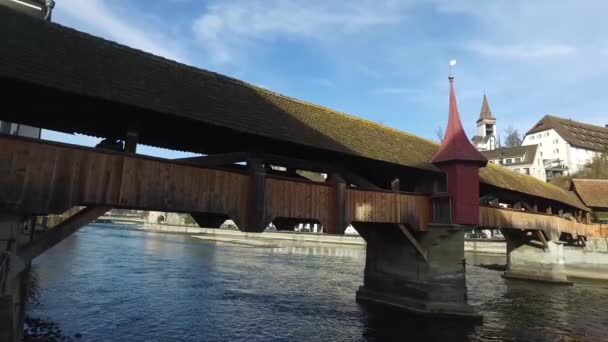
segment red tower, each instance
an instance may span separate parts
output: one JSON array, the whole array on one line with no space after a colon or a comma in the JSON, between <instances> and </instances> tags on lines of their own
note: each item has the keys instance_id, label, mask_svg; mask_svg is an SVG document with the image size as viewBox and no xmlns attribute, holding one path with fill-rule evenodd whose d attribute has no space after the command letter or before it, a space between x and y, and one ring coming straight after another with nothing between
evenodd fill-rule
<instances>
[{"instance_id":1,"label":"red tower","mask_svg":"<svg viewBox=\"0 0 608 342\"><path fill-rule=\"evenodd\" d=\"M447 191L451 200L451 215L453 224L472 225L477 225L479 221L479 168L486 166L487 160L470 142L463 129L459 116L453 84L454 77L450 76L449 118L448 123L443 141L439 149L433 158L431 162L446 173L447 183Z\"/></svg>"}]
</instances>

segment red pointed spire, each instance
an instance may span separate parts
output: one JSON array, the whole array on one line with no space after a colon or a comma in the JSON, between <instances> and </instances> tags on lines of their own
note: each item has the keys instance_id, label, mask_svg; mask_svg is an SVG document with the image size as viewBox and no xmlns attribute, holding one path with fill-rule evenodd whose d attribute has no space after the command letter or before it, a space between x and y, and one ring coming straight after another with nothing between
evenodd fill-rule
<instances>
[{"instance_id":1,"label":"red pointed spire","mask_svg":"<svg viewBox=\"0 0 608 342\"><path fill-rule=\"evenodd\" d=\"M449 116L448 123L443 141L439 149L433 158L431 163L440 164L458 161L472 162L484 167L487 163L487 159L471 144L464 131L459 116L453 84L454 76L449 77L450 86L449 109Z\"/></svg>"}]
</instances>

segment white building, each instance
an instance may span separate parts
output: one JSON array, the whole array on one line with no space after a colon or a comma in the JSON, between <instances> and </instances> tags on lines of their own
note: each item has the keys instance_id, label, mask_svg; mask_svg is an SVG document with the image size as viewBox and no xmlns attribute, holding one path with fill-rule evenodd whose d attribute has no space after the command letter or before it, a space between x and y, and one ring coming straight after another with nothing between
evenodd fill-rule
<instances>
[{"instance_id":1,"label":"white building","mask_svg":"<svg viewBox=\"0 0 608 342\"><path fill-rule=\"evenodd\" d=\"M516 172L529 175L546 182L546 176L544 164L540 154L540 150L538 145L528 145L526 146L522 146L507 148L500 148L489 151L480 151L488 160L491 163L497 164Z\"/></svg>"},{"instance_id":2,"label":"white building","mask_svg":"<svg viewBox=\"0 0 608 342\"><path fill-rule=\"evenodd\" d=\"M0 134L16 135L21 136L39 139L41 134L41 129L39 128L23 125L8 122L4 121L0 121Z\"/></svg>"},{"instance_id":3,"label":"white building","mask_svg":"<svg viewBox=\"0 0 608 342\"><path fill-rule=\"evenodd\" d=\"M482 105L479 118L477 121L477 134L472 139L473 145L480 151L487 151L497 149L497 141L496 118L492 115L486 95L484 94Z\"/></svg>"},{"instance_id":4,"label":"white building","mask_svg":"<svg viewBox=\"0 0 608 342\"><path fill-rule=\"evenodd\" d=\"M540 150L541 157L547 166L547 175L549 179L554 175L552 170L557 169L566 171L563 173L573 173L579 170L586 164L592 161L594 156L608 151L608 127L596 126L554 116L546 115L530 130L527 132L523 141L523 145L538 145Z\"/></svg>"}]
</instances>

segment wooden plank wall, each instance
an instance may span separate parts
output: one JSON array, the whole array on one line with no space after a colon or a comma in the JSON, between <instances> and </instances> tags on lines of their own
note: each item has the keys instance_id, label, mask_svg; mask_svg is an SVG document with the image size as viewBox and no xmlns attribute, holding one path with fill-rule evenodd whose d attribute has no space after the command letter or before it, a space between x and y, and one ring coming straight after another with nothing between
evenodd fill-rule
<instances>
[{"instance_id":1,"label":"wooden plank wall","mask_svg":"<svg viewBox=\"0 0 608 342\"><path fill-rule=\"evenodd\" d=\"M42 141L11 137L0 137L0 209L14 213L31 215L60 214L74 206L83 205L108 205L113 207L182 212L206 212L227 214L237 222L243 222L246 214L249 176L241 173L199 168L163 160L77 147L63 144L46 143Z\"/></svg>"},{"instance_id":2,"label":"wooden plank wall","mask_svg":"<svg viewBox=\"0 0 608 342\"><path fill-rule=\"evenodd\" d=\"M315 219L326 225L331 223L332 216L332 210L333 206L331 201L333 194L333 189L329 184L292 181L269 177L266 179L264 204L265 212L265 218L268 222L278 217L309 219Z\"/></svg>"},{"instance_id":3,"label":"wooden plank wall","mask_svg":"<svg viewBox=\"0 0 608 342\"><path fill-rule=\"evenodd\" d=\"M431 221L432 213L432 207L431 198L423 195L383 191L374 191L349 188L346 194L346 213L348 222L402 223L408 224L415 229L422 230L426 230Z\"/></svg>"},{"instance_id":4,"label":"wooden plank wall","mask_svg":"<svg viewBox=\"0 0 608 342\"><path fill-rule=\"evenodd\" d=\"M245 222L246 209L248 204L249 180L248 175L234 172L194 167L158 160L144 159L133 156L124 156L123 180L120 188L119 207L131 208L152 209L175 212L192 212L226 214L237 223Z\"/></svg>"},{"instance_id":5,"label":"wooden plank wall","mask_svg":"<svg viewBox=\"0 0 608 342\"><path fill-rule=\"evenodd\" d=\"M60 214L79 203L89 203L110 204L117 203L122 174L122 157L114 154L94 153L58 145L39 143L34 141L3 137L0 141L0 208L12 212L34 214L45 214L49 213Z\"/></svg>"},{"instance_id":6,"label":"wooden plank wall","mask_svg":"<svg viewBox=\"0 0 608 342\"><path fill-rule=\"evenodd\" d=\"M608 230L600 224L586 224L558 216L541 213L534 213L510 209L488 207L482 206L480 209L480 226L484 227L500 229L504 228L517 229L536 229L549 231L554 230L561 232L573 234L575 236L581 235L589 237L608 237Z\"/></svg>"},{"instance_id":7,"label":"wooden plank wall","mask_svg":"<svg viewBox=\"0 0 608 342\"><path fill-rule=\"evenodd\" d=\"M245 173L203 168L156 158L152 158L24 138L3 136L0 140L0 209L26 214L61 214L73 206L102 205L123 208L150 210L228 214L237 224L247 222L250 175ZM329 184L301 181L295 181L269 176L265 181L264 212L267 222L277 217L315 219L326 225L334 224L336 188ZM431 201L428 197L403 193L348 188L345 195L347 222L406 223L423 230L431 220Z\"/></svg>"}]
</instances>

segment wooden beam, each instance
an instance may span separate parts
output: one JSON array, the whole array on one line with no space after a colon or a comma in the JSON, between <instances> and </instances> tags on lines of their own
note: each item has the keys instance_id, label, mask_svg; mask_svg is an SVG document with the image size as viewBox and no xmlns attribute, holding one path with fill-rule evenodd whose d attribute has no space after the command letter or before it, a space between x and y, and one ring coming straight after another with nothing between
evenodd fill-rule
<instances>
[{"instance_id":1,"label":"wooden beam","mask_svg":"<svg viewBox=\"0 0 608 342\"><path fill-rule=\"evenodd\" d=\"M397 224L399 228L420 254L424 259L424 260L428 262L428 254L426 250L420 245L415 237L404 224Z\"/></svg>"},{"instance_id":2,"label":"wooden beam","mask_svg":"<svg viewBox=\"0 0 608 342\"><path fill-rule=\"evenodd\" d=\"M351 172L342 172L342 173L344 177L348 182L357 186L358 187L370 189L380 189L380 188L366 179L362 177Z\"/></svg>"},{"instance_id":3,"label":"wooden beam","mask_svg":"<svg viewBox=\"0 0 608 342\"><path fill-rule=\"evenodd\" d=\"M137 125L131 124L130 124L127 130L127 133L125 139L125 152L130 153L136 153L137 146L139 139L140 134Z\"/></svg>"},{"instance_id":4,"label":"wooden beam","mask_svg":"<svg viewBox=\"0 0 608 342\"><path fill-rule=\"evenodd\" d=\"M391 190L395 191L396 192L400 191L400 179L398 178L396 178L391 181Z\"/></svg>"},{"instance_id":5,"label":"wooden beam","mask_svg":"<svg viewBox=\"0 0 608 342\"><path fill-rule=\"evenodd\" d=\"M56 226L56 227L50 229L36 238L35 240L20 248L18 252L19 256L27 263L62 241L83 227L92 222L112 208L107 206L91 206L84 208Z\"/></svg>"},{"instance_id":6,"label":"wooden beam","mask_svg":"<svg viewBox=\"0 0 608 342\"><path fill-rule=\"evenodd\" d=\"M535 233L538 239L543 245L545 250L549 248L548 243L544 235L544 232L540 230L535 230Z\"/></svg>"},{"instance_id":7,"label":"wooden beam","mask_svg":"<svg viewBox=\"0 0 608 342\"><path fill-rule=\"evenodd\" d=\"M348 224L346 216L346 182L339 174L333 173L329 175L328 182L333 185L333 211L332 209L333 218L331 224L327 226L326 233L331 234L343 234Z\"/></svg>"},{"instance_id":8,"label":"wooden beam","mask_svg":"<svg viewBox=\"0 0 608 342\"><path fill-rule=\"evenodd\" d=\"M268 224L265 219L264 212L265 187L266 181L266 172L262 161L258 159L249 159L247 162L249 167L250 177L249 195L248 216L247 222L243 230L247 232L263 232Z\"/></svg>"}]
</instances>

